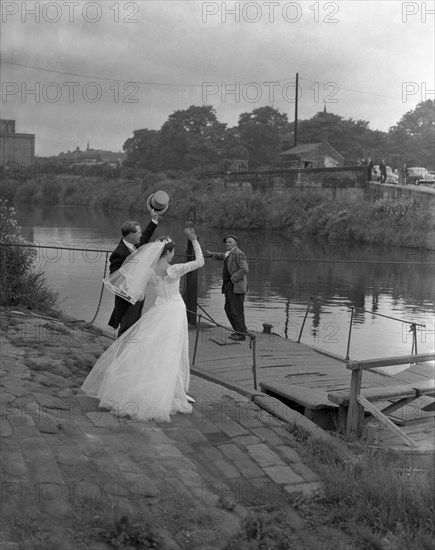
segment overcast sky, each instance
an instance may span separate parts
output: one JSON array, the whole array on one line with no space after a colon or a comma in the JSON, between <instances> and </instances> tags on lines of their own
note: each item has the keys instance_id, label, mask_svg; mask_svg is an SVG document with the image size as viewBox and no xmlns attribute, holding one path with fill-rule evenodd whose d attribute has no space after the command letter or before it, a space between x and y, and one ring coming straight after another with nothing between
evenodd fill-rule
<instances>
[{"instance_id":1,"label":"overcast sky","mask_svg":"<svg viewBox=\"0 0 435 550\"><path fill-rule=\"evenodd\" d=\"M173 111L210 103L216 110L219 121L235 126L240 114L270 104L294 120L295 74L299 73L299 119L309 118L326 106L327 111L348 118L368 120L370 128L385 131L422 100L434 98L434 17L435 2L370 1L298 2L276 1L222 2L156 0L131 2L110 0L95 2L68 1L32 2L2 0L1 42L2 118L16 119L16 132L36 133L36 155L45 156L87 146L118 151L136 128L159 129Z\"/></svg>"}]
</instances>

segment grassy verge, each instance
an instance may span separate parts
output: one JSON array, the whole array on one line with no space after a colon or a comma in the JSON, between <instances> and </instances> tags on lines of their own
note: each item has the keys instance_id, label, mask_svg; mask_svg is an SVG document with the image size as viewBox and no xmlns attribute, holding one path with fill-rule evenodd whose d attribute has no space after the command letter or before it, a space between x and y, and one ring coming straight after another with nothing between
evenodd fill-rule
<instances>
[{"instance_id":1,"label":"grassy verge","mask_svg":"<svg viewBox=\"0 0 435 550\"><path fill-rule=\"evenodd\" d=\"M298 497L293 500L293 505L307 521L318 528L319 524L335 526L343 530L351 536L356 548L375 550L429 550L435 546L435 481L434 470L421 470L403 467L389 463L382 454L367 450L360 452L350 451L344 455L340 444L329 444L312 439L309 434L298 428L292 432L297 442L297 450L305 462L321 475L323 482L323 490L312 499Z\"/></svg>"}]
</instances>

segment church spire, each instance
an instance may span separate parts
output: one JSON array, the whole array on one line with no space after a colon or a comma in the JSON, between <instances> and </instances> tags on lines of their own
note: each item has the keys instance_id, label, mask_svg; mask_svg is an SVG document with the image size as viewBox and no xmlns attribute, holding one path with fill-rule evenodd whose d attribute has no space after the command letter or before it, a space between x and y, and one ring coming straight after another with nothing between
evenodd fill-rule
<instances>
[{"instance_id":1,"label":"church spire","mask_svg":"<svg viewBox=\"0 0 435 550\"><path fill-rule=\"evenodd\" d=\"M87 143L87 149L85 150L89 151L90 147L89 146L89 140Z\"/></svg>"}]
</instances>

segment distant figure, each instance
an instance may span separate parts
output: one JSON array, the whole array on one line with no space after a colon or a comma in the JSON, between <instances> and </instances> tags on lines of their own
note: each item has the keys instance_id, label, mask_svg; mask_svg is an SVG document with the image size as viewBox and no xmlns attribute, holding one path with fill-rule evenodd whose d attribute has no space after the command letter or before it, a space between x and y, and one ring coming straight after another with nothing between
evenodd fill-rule
<instances>
[{"instance_id":1,"label":"distant figure","mask_svg":"<svg viewBox=\"0 0 435 550\"><path fill-rule=\"evenodd\" d=\"M401 181L402 185L406 185L407 183L407 179L408 173L407 164L405 163L403 163L401 169Z\"/></svg>"},{"instance_id":2,"label":"distant figure","mask_svg":"<svg viewBox=\"0 0 435 550\"><path fill-rule=\"evenodd\" d=\"M385 163L385 159L382 159L381 163L379 164L380 174L380 183L385 183L387 178L387 168Z\"/></svg>"},{"instance_id":3,"label":"distant figure","mask_svg":"<svg viewBox=\"0 0 435 550\"><path fill-rule=\"evenodd\" d=\"M217 253L206 250L206 256L210 256L214 259L223 260L223 280L222 291L225 295L225 312L232 327L235 332L228 337L235 341L240 341L245 340L247 331L244 312L244 301L247 290L247 274L249 270L245 254L238 247L238 239L233 235L228 235L223 238L226 249L226 253Z\"/></svg>"},{"instance_id":4,"label":"distant figure","mask_svg":"<svg viewBox=\"0 0 435 550\"><path fill-rule=\"evenodd\" d=\"M368 181L371 181L372 178L373 162L370 157L369 157L367 161L367 173Z\"/></svg>"}]
</instances>

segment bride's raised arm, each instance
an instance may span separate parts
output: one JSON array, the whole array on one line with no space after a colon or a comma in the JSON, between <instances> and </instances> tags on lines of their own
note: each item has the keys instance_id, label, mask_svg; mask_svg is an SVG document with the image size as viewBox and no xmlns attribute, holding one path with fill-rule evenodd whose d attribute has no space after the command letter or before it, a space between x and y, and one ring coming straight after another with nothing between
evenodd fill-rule
<instances>
[{"instance_id":1,"label":"bride's raised arm","mask_svg":"<svg viewBox=\"0 0 435 550\"><path fill-rule=\"evenodd\" d=\"M191 239L195 254L195 260L184 263L179 264L175 264L169 267L168 274L171 278L180 277L184 275L189 272L193 271L200 268L204 266L204 259L203 254L196 235L194 229L190 228L186 228L185 233L190 241Z\"/></svg>"}]
</instances>

